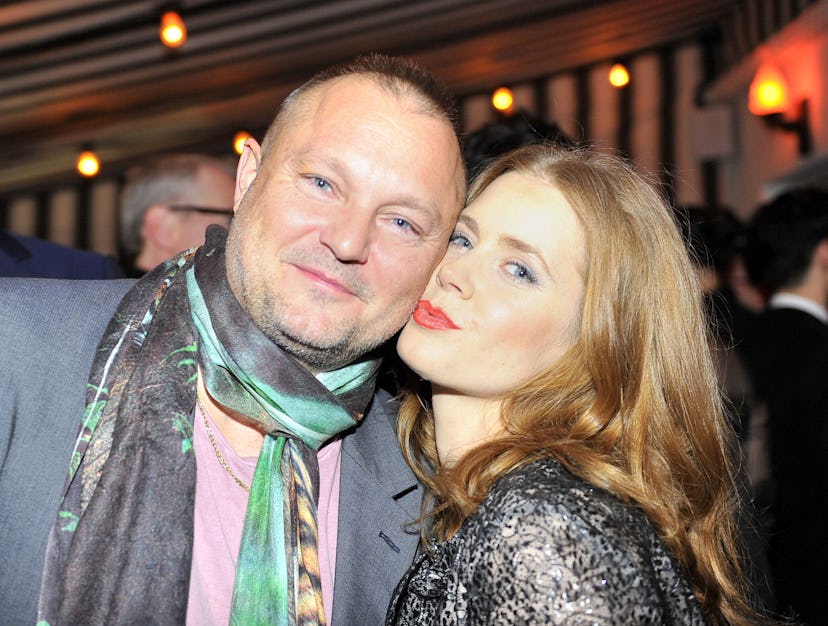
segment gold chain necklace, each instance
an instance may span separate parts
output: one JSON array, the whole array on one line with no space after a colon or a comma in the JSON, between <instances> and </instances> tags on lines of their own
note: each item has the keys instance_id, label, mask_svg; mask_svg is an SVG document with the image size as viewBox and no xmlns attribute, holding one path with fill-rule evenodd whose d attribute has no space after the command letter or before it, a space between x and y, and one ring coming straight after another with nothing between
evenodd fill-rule
<instances>
[{"instance_id":1,"label":"gold chain necklace","mask_svg":"<svg viewBox=\"0 0 828 626\"><path fill-rule=\"evenodd\" d=\"M208 412L197 395L196 397L197 403L202 414L204 424L211 444L214 450L216 456L220 464L233 480L236 484L249 493L251 488L243 482L232 470L222 454L219 450L213 434L208 422Z\"/></svg>"}]
</instances>

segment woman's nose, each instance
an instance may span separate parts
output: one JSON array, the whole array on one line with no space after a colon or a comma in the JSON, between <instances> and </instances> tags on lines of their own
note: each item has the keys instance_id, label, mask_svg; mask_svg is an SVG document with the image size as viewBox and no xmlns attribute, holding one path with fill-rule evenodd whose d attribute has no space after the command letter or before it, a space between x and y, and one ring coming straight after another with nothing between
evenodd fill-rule
<instances>
[{"instance_id":1,"label":"woman's nose","mask_svg":"<svg viewBox=\"0 0 828 626\"><path fill-rule=\"evenodd\" d=\"M460 257L452 259L444 259L438 268L435 275L437 284L444 289L456 291L462 298L467 299L474 293L474 269L473 265L468 258L468 253Z\"/></svg>"}]
</instances>

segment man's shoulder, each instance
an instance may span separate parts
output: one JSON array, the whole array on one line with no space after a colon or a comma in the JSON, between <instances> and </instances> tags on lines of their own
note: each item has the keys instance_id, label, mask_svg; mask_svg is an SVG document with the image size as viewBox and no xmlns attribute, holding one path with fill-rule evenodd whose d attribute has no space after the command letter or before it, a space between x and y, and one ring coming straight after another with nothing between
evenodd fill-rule
<instances>
[{"instance_id":1,"label":"man's shoulder","mask_svg":"<svg viewBox=\"0 0 828 626\"><path fill-rule=\"evenodd\" d=\"M6 345L14 340L24 345L39 345L38 337L52 343L56 349L67 350L67 342L81 339L88 334L101 334L121 299L134 281L130 280L65 280L0 277L0 332Z\"/></svg>"},{"instance_id":2,"label":"man's shoulder","mask_svg":"<svg viewBox=\"0 0 828 626\"><path fill-rule=\"evenodd\" d=\"M68 304L104 302L114 301L116 305L126 292L134 283L135 279L97 280L77 280L19 277L0 277L0 293L3 297L0 302L7 309L17 308L24 303L40 300L44 306L50 303L42 298L57 299Z\"/></svg>"},{"instance_id":3,"label":"man's shoulder","mask_svg":"<svg viewBox=\"0 0 828 626\"><path fill-rule=\"evenodd\" d=\"M741 353L745 356L748 366L753 370L767 366L775 368L785 363L784 367L806 367L804 359L805 355L813 355L828 350L828 326L809 313L799 309L785 307L766 309L755 321L750 333L746 336L740 348Z\"/></svg>"},{"instance_id":4,"label":"man's shoulder","mask_svg":"<svg viewBox=\"0 0 828 626\"><path fill-rule=\"evenodd\" d=\"M782 333L807 329L815 335L828 337L828 326L809 312L802 309L784 306L780 307L768 308L760 314L756 320L756 328L758 332L767 334Z\"/></svg>"},{"instance_id":5,"label":"man's shoulder","mask_svg":"<svg viewBox=\"0 0 828 626\"><path fill-rule=\"evenodd\" d=\"M123 277L123 271L111 257L94 252L69 247L46 240L3 232L0 250L0 274L11 276L19 276L70 279L109 279Z\"/></svg>"}]
</instances>

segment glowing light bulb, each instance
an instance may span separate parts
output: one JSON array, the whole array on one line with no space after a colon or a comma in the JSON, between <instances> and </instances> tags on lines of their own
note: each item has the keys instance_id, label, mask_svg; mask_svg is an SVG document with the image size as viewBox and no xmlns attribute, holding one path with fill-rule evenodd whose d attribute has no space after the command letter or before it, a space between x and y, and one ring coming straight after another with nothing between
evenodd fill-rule
<instances>
[{"instance_id":1,"label":"glowing light bulb","mask_svg":"<svg viewBox=\"0 0 828 626\"><path fill-rule=\"evenodd\" d=\"M492 106L499 111L508 111L512 106L514 100L512 92L509 88L501 87L494 92L492 96Z\"/></svg>"},{"instance_id":2,"label":"glowing light bulb","mask_svg":"<svg viewBox=\"0 0 828 626\"><path fill-rule=\"evenodd\" d=\"M183 21L177 12L173 11L168 11L162 15L159 33L162 43L166 46L172 48L176 48L182 45L186 41L187 33L186 27Z\"/></svg>"},{"instance_id":3,"label":"glowing light bulb","mask_svg":"<svg viewBox=\"0 0 828 626\"><path fill-rule=\"evenodd\" d=\"M787 82L783 74L776 66L767 63L761 66L750 85L748 101L750 111L755 115L765 115L773 113L783 113L790 108L790 96Z\"/></svg>"},{"instance_id":4,"label":"glowing light bulb","mask_svg":"<svg viewBox=\"0 0 828 626\"><path fill-rule=\"evenodd\" d=\"M619 63L612 66L609 73L609 81L612 86L619 88L626 86L630 81L630 76L626 67L622 64Z\"/></svg>"},{"instance_id":5,"label":"glowing light bulb","mask_svg":"<svg viewBox=\"0 0 828 626\"><path fill-rule=\"evenodd\" d=\"M238 131L234 136L233 140L233 144L234 150L238 155L241 155L243 151L245 141L251 137L250 133L243 131Z\"/></svg>"},{"instance_id":6,"label":"glowing light bulb","mask_svg":"<svg viewBox=\"0 0 828 626\"><path fill-rule=\"evenodd\" d=\"M96 154L88 149L80 153L77 159L76 166L78 172L85 177L93 177L98 174L100 167L100 163Z\"/></svg>"}]
</instances>

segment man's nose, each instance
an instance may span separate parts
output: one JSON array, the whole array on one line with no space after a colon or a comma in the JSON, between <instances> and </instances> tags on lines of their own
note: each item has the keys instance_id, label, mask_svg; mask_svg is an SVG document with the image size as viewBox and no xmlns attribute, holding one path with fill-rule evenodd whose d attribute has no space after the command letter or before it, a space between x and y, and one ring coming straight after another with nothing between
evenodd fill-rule
<instances>
[{"instance_id":1,"label":"man's nose","mask_svg":"<svg viewBox=\"0 0 828 626\"><path fill-rule=\"evenodd\" d=\"M367 261L375 224L373 215L368 215L363 211L341 211L327 221L320 230L319 240L324 246L328 247L340 262L357 263L363 263Z\"/></svg>"}]
</instances>

